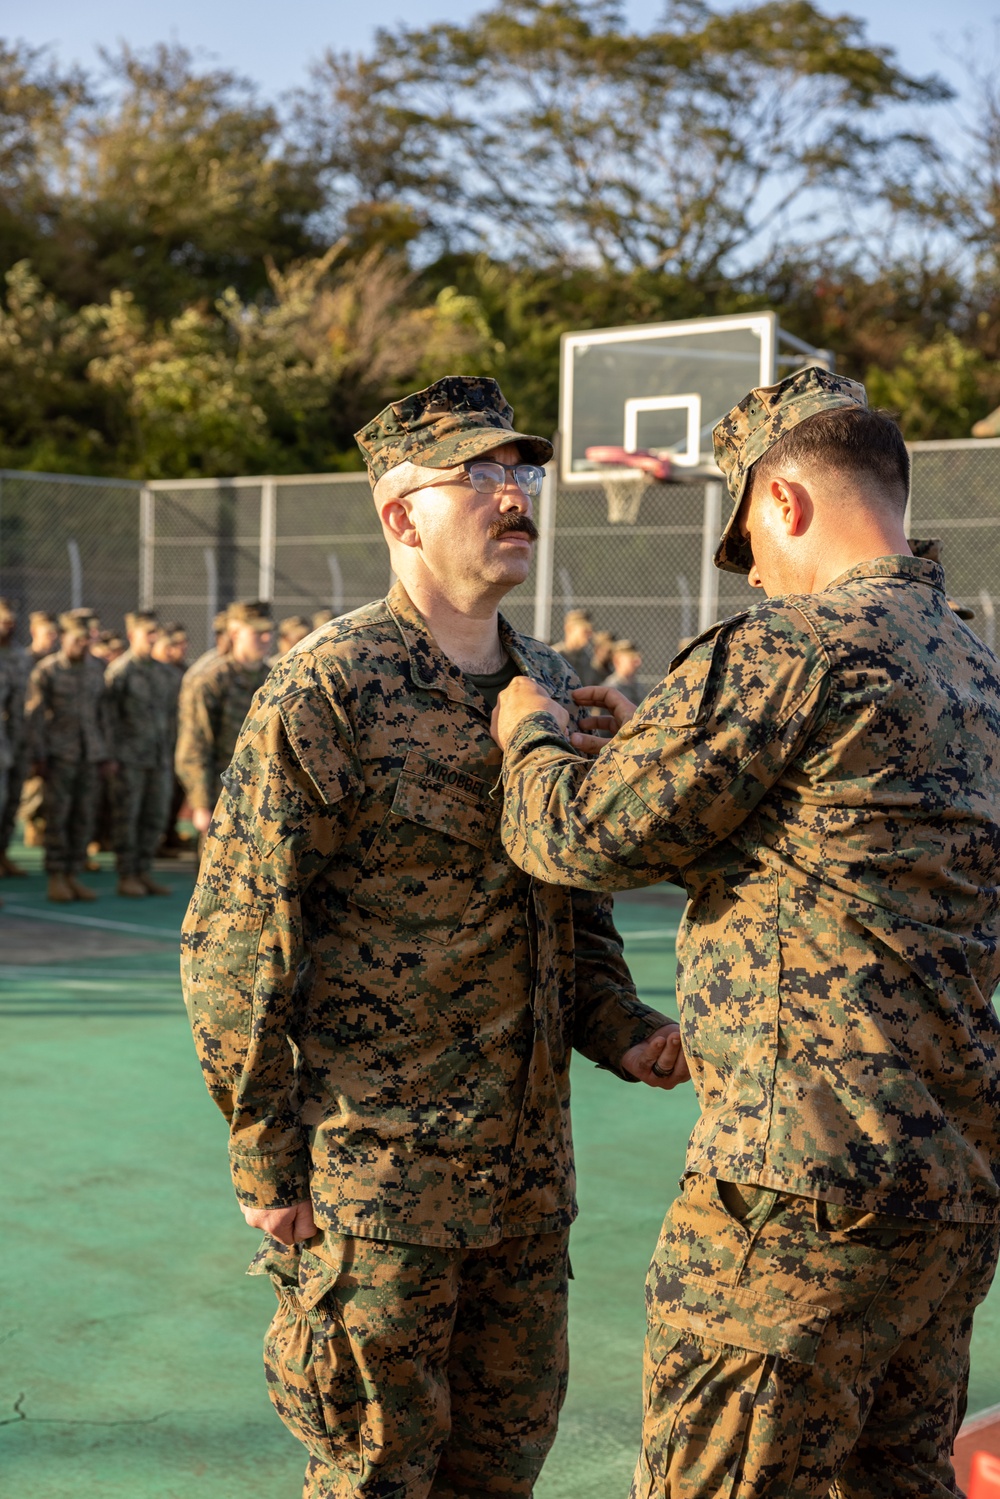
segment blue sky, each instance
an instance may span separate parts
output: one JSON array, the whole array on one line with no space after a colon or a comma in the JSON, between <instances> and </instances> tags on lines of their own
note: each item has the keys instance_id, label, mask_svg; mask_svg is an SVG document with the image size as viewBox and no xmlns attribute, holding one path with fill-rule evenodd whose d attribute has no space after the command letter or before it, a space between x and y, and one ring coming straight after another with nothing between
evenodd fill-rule
<instances>
[{"instance_id":1,"label":"blue sky","mask_svg":"<svg viewBox=\"0 0 1000 1499\"><path fill-rule=\"evenodd\" d=\"M168 0L138 6L131 0L37 0L32 6L18 7L15 22L0 26L3 35L20 37L34 44L52 43L62 60L93 64L98 45L113 46L119 38L141 47L167 38L204 50L257 81L268 94L276 94L302 81L309 61L327 49L364 49L377 25L390 27L404 17L413 26L441 19L461 20L479 7L468 0L367 0L361 4L338 0L286 0L277 6L273 0ZM945 8L936 0L842 0L825 6L833 13L849 12L866 18L871 41L894 47L902 64L915 72L940 71L960 85L962 70L947 55L950 50L964 50L964 34L974 34L977 54L982 63L994 54L996 29L1000 24L1000 0L951 0ZM626 9L635 26L649 28L661 10L662 0L627 0Z\"/></svg>"}]
</instances>

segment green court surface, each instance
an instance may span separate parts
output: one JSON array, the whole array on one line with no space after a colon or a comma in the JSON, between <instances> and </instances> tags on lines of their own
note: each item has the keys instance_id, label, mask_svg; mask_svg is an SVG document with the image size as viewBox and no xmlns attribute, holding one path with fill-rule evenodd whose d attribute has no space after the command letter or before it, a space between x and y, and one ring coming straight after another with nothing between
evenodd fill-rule
<instances>
[{"instance_id":1,"label":"green court surface","mask_svg":"<svg viewBox=\"0 0 1000 1499\"><path fill-rule=\"evenodd\" d=\"M274 1499L299 1499L303 1461L299 1446L273 1414L264 1389L259 1348L273 1299L268 1282L242 1274L259 1238L243 1225L228 1186L225 1129L201 1082L180 999L175 941L192 874L164 867L160 877L177 888L172 899L118 899L110 870L89 878L103 897L94 905L47 906L41 876L0 882L0 1005L4 1034L0 1068L5 1164L3 1223L0 1425L0 1490L14 1499ZM625 1499L634 1459L639 1425L644 1274L666 1203L674 1193L696 1107L690 1089L667 1095L623 1084L577 1057L574 1067L574 1106L582 1212L572 1238L572 1377L559 1438L535 1494L542 1499ZM662 900L620 900L616 911L641 993L669 1013L673 1008L673 940L679 906ZM997 1292L978 1315L970 1409L1000 1403L1000 1297Z\"/></svg>"}]
</instances>

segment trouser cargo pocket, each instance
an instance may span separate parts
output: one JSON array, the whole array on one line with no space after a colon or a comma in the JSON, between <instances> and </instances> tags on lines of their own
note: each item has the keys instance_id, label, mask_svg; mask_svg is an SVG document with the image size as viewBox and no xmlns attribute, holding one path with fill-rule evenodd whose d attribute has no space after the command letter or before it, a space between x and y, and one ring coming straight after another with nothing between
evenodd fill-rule
<instances>
[{"instance_id":1,"label":"trouser cargo pocket","mask_svg":"<svg viewBox=\"0 0 1000 1499\"><path fill-rule=\"evenodd\" d=\"M283 1422L319 1461L356 1474L361 1468L360 1392L357 1369L336 1291L341 1269L334 1254L328 1263L306 1247L292 1249L270 1238L265 1240L248 1273L269 1275L278 1297L278 1308L264 1338L264 1364L270 1398Z\"/></svg>"}]
</instances>

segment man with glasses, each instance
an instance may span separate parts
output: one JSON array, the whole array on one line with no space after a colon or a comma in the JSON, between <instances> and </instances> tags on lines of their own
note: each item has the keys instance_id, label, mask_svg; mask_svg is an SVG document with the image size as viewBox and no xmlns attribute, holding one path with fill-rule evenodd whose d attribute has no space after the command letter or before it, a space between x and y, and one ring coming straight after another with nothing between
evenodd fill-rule
<instances>
[{"instance_id":1,"label":"man with glasses","mask_svg":"<svg viewBox=\"0 0 1000 1499\"><path fill-rule=\"evenodd\" d=\"M684 1072L668 1075L679 1050L675 1026L637 1000L606 899L547 886L522 876L499 845L498 752L488 732L500 686L524 671L568 705L575 680L554 650L518 635L497 612L503 596L528 576L536 532L531 510L552 445L512 428L512 412L492 379L449 377L386 408L358 434L397 581L388 597L329 623L276 665L235 748L185 926L183 970L189 1010L209 1089L230 1121L233 1180L247 1221L268 1233L254 1266L272 1277L280 1303L264 1347L271 1395L280 1415L309 1449L305 1494L313 1499L454 1499L475 1494L528 1498L553 1439L566 1381L567 1234L576 1211L569 1117L568 1060L572 1047L618 1076L670 1087Z\"/></svg>"}]
</instances>

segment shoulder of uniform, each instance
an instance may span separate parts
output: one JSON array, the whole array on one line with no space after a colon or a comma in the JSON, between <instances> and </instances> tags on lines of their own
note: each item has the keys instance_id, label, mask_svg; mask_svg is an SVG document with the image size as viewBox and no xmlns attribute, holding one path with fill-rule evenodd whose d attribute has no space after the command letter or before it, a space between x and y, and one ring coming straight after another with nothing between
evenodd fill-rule
<instances>
[{"instance_id":1,"label":"shoulder of uniform","mask_svg":"<svg viewBox=\"0 0 1000 1499\"><path fill-rule=\"evenodd\" d=\"M776 656L787 650L797 656L814 652L826 656L822 642L795 598L783 597L766 600L717 622L697 636L686 642L670 662L668 672L672 672L707 645L712 647L709 654L714 654L717 644L729 640L732 650L747 649L753 644L765 644L769 654Z\"/></svg>"},{"instance_id":2,"label":"shoulder of uniform","mask_svg":"<svg viewBox=\"0 0 1000 1499\"><path fill-rule=\"evenodd\" d=\"M285 659L299 655L314 655L318 657L348 650L361 638L370 637L380 641L384 638L398 638L398 630L386 600L380 599L369 603L324 624L292 648Z\"/></svg>"}]
</instances>

